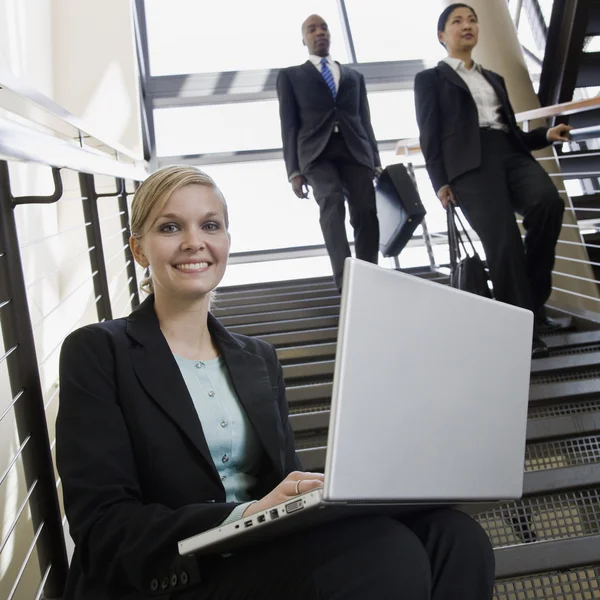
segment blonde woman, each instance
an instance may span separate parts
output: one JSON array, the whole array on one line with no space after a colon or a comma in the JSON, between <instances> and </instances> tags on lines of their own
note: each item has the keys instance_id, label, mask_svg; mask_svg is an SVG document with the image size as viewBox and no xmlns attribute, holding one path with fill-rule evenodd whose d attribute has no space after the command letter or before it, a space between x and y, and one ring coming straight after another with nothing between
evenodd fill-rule
<instances>
[{"instance_id":1,"label":"blonde woman","mask_svg":"<svg viewBox=\"0 0 600 600\"><path fill-rule=\"evenodd\" d=\"M179 557L177 541L269 507L322 485L322 474L302 472L294 447L282 374L274 347L257 339L229 333L209 312L210 295L224 276L230 245L227 205L215 182L193 167L167 167L149 177L137 191L132 205L131 247L137 263L150 268L149 297L128 317L85 327L71 334L64 343L60 364L61 391L57 431L57 463L63 486L66 512L75 547L64 600L131 600L157 597L186 600L250 599L323 600L393 599L484 600L491 597L494 568L491 547L483 531L467 515L449 510L426 513L406 523L383 517L369 517L317 527L225 557Z\"/></svg>"}]
</instances>

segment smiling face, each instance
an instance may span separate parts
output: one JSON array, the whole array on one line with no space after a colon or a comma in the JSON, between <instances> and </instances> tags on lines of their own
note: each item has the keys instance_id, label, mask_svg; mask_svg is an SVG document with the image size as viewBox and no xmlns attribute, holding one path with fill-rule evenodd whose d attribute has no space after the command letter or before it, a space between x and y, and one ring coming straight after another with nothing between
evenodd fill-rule
<instances>
[{"instance_id":1,"label":"smiling face","mask_svg":"<svg viewBox=\"0 0 600 600\"><path fill-rule=\"evenodd\" d=\"M438 32L439 41L445 46L449 54L458 53L464 53L473 49L477 44L478 40L479 28L477 16L470 8L461 7L454 10L449 16L446 22L444 30Z\"/></svg>"},{"instance_id":2,"label":"smiling face","mask_svg":"<svg viewBox=\"0 0 600 600\"><path fill-rule=\"evenodd\" d=\"M150 266L154 295L165 300L186 300L193 301L204 300L219 284L225 272L230 246L230 238L227 228L227 218L225 201L218 189L208 185L190 184L175 190L163 206L158 206L149 215L141 236L131 237L131 247L136 261L143 267Z\"/></svg>"},{"instance_id":3,"label":"smiling face","mask_svg":"<svg viewBox=\"0 0 600 600\"><path fill-rule=\"evenodd\" d=\"M322 17L316 15L312 15L305 20L302 27L303 39L303 44L307 47L310 54L325 57L329 55L330 43L330 33L327 24Z\"/></svg>"}]
</instances>

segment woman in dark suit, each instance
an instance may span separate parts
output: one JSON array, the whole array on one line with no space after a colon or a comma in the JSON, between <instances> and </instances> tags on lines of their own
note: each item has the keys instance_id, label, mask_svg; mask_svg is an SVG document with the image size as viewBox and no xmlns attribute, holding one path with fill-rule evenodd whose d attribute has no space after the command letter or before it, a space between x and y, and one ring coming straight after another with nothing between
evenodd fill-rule
<instances>
[{"instance_id":1,"label":"woman in dark suit","mask_svg":"<svg viewBox=\"0 0 600 600\"><path fill-rule=\"evenodd\" d=\"M421 144L431 182L445 209L449 203L458 204L482 241L497 300L535 311L536 323L532 357L548 355L547 348L536 332L555 326L544 314L544 305L551 292L551 273L554 263L555 247L561 228L564 205L553 183L530 153L557 141L568 141L568 125L536 129L526 134L518 128L503 77L474 63L471 55L478 41L479 27L476 12L467 4L457 3L447 7L440 16L438 23L438 37L449 55L435 67L419 73L415 80L415 104ZM526 234L524 247L514 215L515 211L522 215Z\"/></svg>"},{"instance_id":2,"label":"woman in dark suit","mask_svg":"<svg viewBox=\"0 0 600 600\"><path fill-rule=\"evenodd\" d=\"M150 268L151 280L144 283L150 295L129 317L87 326L71 334L64 343L60 363L60 409L57 424L57 463L63 486L65 507L75 547L64 600L138 600L156 597L189 600L250 599L351 600L368 598L418 600L483 600L491 598L494 573L493 553L485 532L465 514L451 510L430 511L402 522L382 517L365 517L317 527L231 555L197 558L178 555L177 542L223 523L253 514L322 485L322 474L302 472L294 448L281 365L271 344L228 332L209 312L211 294L224 275L230 246L227 207L222 194L211 179L193 167L168 167L150 176L137 191L132 205L131 246L137 263Z\"/></svg>"}]
</instances>

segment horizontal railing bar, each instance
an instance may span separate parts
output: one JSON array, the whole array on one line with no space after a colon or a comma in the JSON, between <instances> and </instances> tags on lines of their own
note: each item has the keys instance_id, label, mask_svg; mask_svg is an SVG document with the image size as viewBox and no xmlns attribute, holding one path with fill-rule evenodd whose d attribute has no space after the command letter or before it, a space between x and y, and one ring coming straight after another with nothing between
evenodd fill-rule
<instances>
[{"instance_id":1,"label":"horizontal railing bar","mask_svg":"<svg viewBox=\"0 0 600 600\"><path fill-rule=\"evenodd\" d=\"M114 260L120 256L124 256L124 252L127 247L127 245L123 245L112 257L107 260L105 264L108 265Z\"/></svg>"},{"instance_id":2,"label":"horizontal railing bar","mask_svg":"<svg viewBox=\"0 0 600 600\"><path fill-rule=\"evenodd\" d=\"M35 245L39 243L59 236L63 234L70 233L76 231L80 229L84 229L92 224L88 222L87 223L62 230L53 234L36 239L25 243L20 245L19 248L22 249Z\"/></svg>"},{"instance_id":3,"label":"horizontal railing bar","mask_svg":"<svg viewBox=\"0 0 600 600\"><path fill-rule=\"evenodd\" d=\"M32 555L45 524L43 520L39 526L18 573L10 593L9 594L7 600L13 600L14 596L23 576L26 568Z\"/></svg>"},{"instance_id":4,"label":"horizontal railing bar","mask_svg":"<svg viewBox=\"0 0 600 600\"><path fill-rule=\"evenodd\" d=\"M586 264L594 266L600 266L600 263L592 261L589 261L578 259L557 255L556 258L557 259L580 263L582 264Z\"/></svg>"},{"instance_id":5,"label":"horizontal railing bar","mask_svg":"<svg viewBox=\"0 0 600 600\"><path fill-rule=\"evenodd\" d=\"M600 208L596 208L576 207L565 207L565 210L575 211L596 212L600 212Z\"/></svg>"},{"instance_id":6,"label":"horizontal railing bar","mask_svg":"<svg viewBox=\"0 0 600 600\"><path fill-rule=\"evenodd\" d=\"M111 214L104 217L98 219L98 222L104 222L114 218L119 217L124 214L125 214L125 211L119 211L121 212Z\"/></svg>"},{"instance_id":7,"label":"horizontal railing bar","mask_svg":"<svg viewBox=\"0 0 600 600\"><path fill-rule=\"evenodd\" d=\"M77 326L83 315L90 308L98 302L102 295L98 295L91 304L86 307L82 314L77 320L75 324L72 327L65 335L61 340L58 345L54 347L46 357L40 362L39 366L40 368L45 365L48 360L61 346L65 339Z\"/></svg>"},{"instance_id":8,"label":"horizontal railing bar","mask_svg":"<svg viewBox=\"0 0 600 600\"><path fill-rule=\"evenodd\" d=\"M552 271L552 274L555 275L567 277L576 279L592 283L600 284L600 282L596 280L571 274L561 272L557 271Z\"/></svg>"},{"instance_id":9,"label":"horizontal railing bar","mask_svg":"<svg viewBox=\"0 0 600 600\"><path fill-rule=\"evenodd\" d=\"M593 158L598 156L598 153L591 151L587 151L582 153L570 152L572 153L557 154L556 156L544 157L540 157L536 159L538 162L549 161L561 160L566 159L589 158Z\"/></svg>"},{"instance_id":10,"label":"horizontal railing bar","mask_svg":"<svg viewBox=\"0 0 600 600\"><path fill-rule=\"evenodd\" d=\"M111 298L111 303L115 304L116 305L121 297L125 292L129 290L129 285L133 279L133 277L131 277L127 280L126 285L126 287L122 287L124 288L119 292L117 297L113 298Z\"/></svg>"},{"instance_id":11,"label":"horizontal railing bar","mask_svg":"<svg viewBox=\"0 0 600 600\"><path fill-rule=\"evenodd\" d=\"M561 227L566 228L584 229L589 226L588 225L582 224L569 224L563 223ZM521 219L516 219L517 224L523 224L523 220Z\"/></svg>"},{"instance_id":12,"label":"horizontal railing bar","mask_svg":"<svg viewBox=\"0 0 600 600\"><path fill-rule=\"evenodd\" d=\"M552 288L553 290L583 298L589 299L595 301L600 302L600 298L593 297L588 295L573 291L567 290L553 286Z\"/></svg>"},{"instance_id":13,"label":"horizontal railing bar","mask_svg":"<svg viewBox=\"0 0 600 600\"><path fill-rule=\"evenodd\" d=\"M131 260L127 260L125 264L117 273L114 277L114 279L116 279L120 277L125 270L126 272L127 267L131 264ZM131 281L132 278L130 278L128 282Z\"/></svg>"},{"instance_id":14,"label":"horizontal railing bar","mask_svg":"<svg viewBox=\"0 0 600 600\"><path fill-rule=\"evenodd\" d=\"M569 179L580 178L585 178L596 177L600 176L600 171L586 171L582 172L576 172L562 173L564 172L556 173L546 173L551 177L568 177Z\"/></svg>"},{"instance_id":15,"label":"horizontal railing bar","mask_svg":"<svg viewBox=\"0 0 600 600\"><path fill-rule=\"evenodd\" d=\"M51 403L52 403L54 399L58 396L60 388L58 385L57 387L54 391L51 396L48 400L44 406L44 410L46 411Z\"/></svg>"},{"instance_id":16,"label":"horizontal railing bar","mask_svg":"<svg viewBox=\"0 0 600 600\"><path fill-rule=\"evenodd\" d=\"M0 364L1 364L18 348L18 344L9 349L3 356L0 356Z\"/></svg>"},{"instance_id":17,"label":"horizontal railing bar","mask_svg":"<svg viewBox=\"0 0 600 600\"><path fill-rule=\"evenodd\" d=\"M73 290L66 296L53 308L36 323L32 328L34 331L50 316L57 310L67 301L82 288L91 281L99 273L96 271L89 276L85 279Z\"/></svg>"},{"instance_id":18,"label":"horizontal railing bar","mask_svg":"<svg viewBox=\"0 0 600 600\"><path fill-rule=\"evenodd\" d=\"M23 442L19 448L18 448L16 453L11 461L0 478L0 485L1 487L10 471L15 464L22 453L27 444L31 438L29 435Z\"/></svg>"},{"instance_id":19,"label":"horizontal railing bar","mask_svg":"<svg viewBox=\"0 0 600 600\"><path fill-rule=\"evenodd\" d=\"M28 285L26 289L28 290L47 278L52 275L56 273L72 262L74 261L95 249L95 246L93 246L77 254L62 264L58 267L47 273Z\"/></svg>"},{"instance_id":20,"label":"horizontal railing bar","mask_svg":"<svg viewBox=\"0 0 600 600\"><path fill-rule=\"evenodd\" d=\"M127 227L123 227L117 232L110 236L105 238L103 235L103 244L107 245L106 244L116 237L122 235L122 233L126 231Z\"/></svg>"},{"instance_id":21,"label":"horizontal railing bar","mask_svg":"<svg viewBox=\"0 0 600 600\"><path fill-rule=\"evenodd\" d=\"M1 555L17 524L23 512L27 506L32 494L36 487L39 480L35 479L33 483L29 489L27 494L17 513L15 518L10 526L6 535L0 547L0 555Z\"/></svg>"},{"instance_id":22,"label":"horizontal railing bar","mask_svg":"<svg viewBox=\"0 0 600 600\"><path fill-rule=\"evenodd\" d=\"M582 112L590 111L600 107L600 98L595 97L593 98L586 98L578 100L574 100L567 102L521 112L515 115L517 122L521 123L527 121L560 116L565 116Z\"/></svg>"},{"instance_id":23,"label":"horizontal railing bar","mask_svg":"<svg viewBox=\"0 0 600 600\"><path fill-rule=\"evenodd\" d=\"M563 240L558 239L557 243L561 243L563 244L579 246L579 247L600 248L600 244L583 243L564 240Z\"/></svg>"},{"instance_id":24,"label":"horizontal railing bar","mask_svg":"<svg viewBox=\"0 0 600 600\"><path fill-rule=\"evenodd\" d=\"M4 117L0 117L0 154L11 159L43 164L53 167L70 169L76 172L82 172L143 181L148 175L147 163L143 162L127 164L116 160L109 155L93 148L78 146L71 142L38 130L33 129L29 126Z\"/></svg>"},{"instance_id":25,"label":"horizontal railing bar","mask_svg":"<svg viewBox=\"0 0 600 600\"><path fill-rule=\"evenodd\" d=\"M41 581L36 594L34 600L43 600L43 596L45 585L49 576L50 572L52 568L52 564L50 563L47 568Z\"/></svg>"},{"instance_id":26,"label":"horizontal railing bar","mask_svg":"<svg viewBox=\"0 0 600 600\"><path fill-rule=\"evenodd\" d=\"M23 394L25 389L21 389L17 395L13 398L0 417L0 422L3 420L13 407Z\"/></svg>"}]
</instances>

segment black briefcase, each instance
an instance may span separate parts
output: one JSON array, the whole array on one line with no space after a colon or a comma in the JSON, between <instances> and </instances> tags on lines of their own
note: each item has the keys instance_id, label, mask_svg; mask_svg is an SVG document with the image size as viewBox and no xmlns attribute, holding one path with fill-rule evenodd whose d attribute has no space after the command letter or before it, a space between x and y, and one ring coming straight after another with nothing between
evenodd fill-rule
<instances>
[{"instance_id":1,"label":"black briefcase","mask_svg":"<svg viewBox=\"0 0 600 600\"><path fill-rule=\"evenodd\" d=\"M426 211L422 203L415 185L406 168L403 164L393 164L384 169L376 185L376 197L380 234L380 250L384 257L397 256L412 237L414 232L425 216Z\"/></svg>"},{"instance_id":2,"label":"black briefcase","mask_svg":"<svg viewBox=\"0 0 600 600\"><path fill-rule=\"evenodd\" d=\"M449 204L447 211L448 235L451 268L450 283L452 287L486 297L492 297L488 283L489 279L483 262L476 251L472 241L453 204ZM471 256L468 252L462 236L466 238L471 248ZM457 225L457 220L460 227L461 231Z\"/></svg>"}]
</instances>

